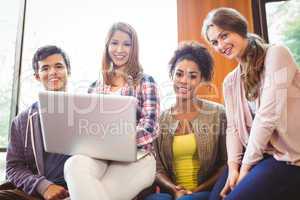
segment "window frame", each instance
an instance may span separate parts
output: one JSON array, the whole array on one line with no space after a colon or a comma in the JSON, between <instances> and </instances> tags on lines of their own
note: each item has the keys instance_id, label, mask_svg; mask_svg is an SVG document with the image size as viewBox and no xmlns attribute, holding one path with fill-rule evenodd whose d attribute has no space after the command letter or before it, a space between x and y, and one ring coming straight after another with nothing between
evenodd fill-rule
<instances>
[{"instance_id":1,"label":"window frame","mask_svg":"<svg viewBox=\"0 0 300 200\"><path fill-rule=\"evenodd\" d=\"M254 32L260 36L267 42L269 42L268 29L267 25L266 10L266 3L275 2L279 2L288 1L286 0L252 0L251 5L252 3L253 22L254 28Z\"/></svg>"},{"instance_id":2,"label":"window frame","mask_svg":"<svg viewBox=\"0 0 300 200\"><path fill-rule=\"evenodd\" d=\"M16 39L15 50L15 58L13 75L11 99L10 114L9 124L11 124L13 119L18 113L19 91L20 93L20 79L22 62L22 58L23 46L24 36L25 24L26 10L27 0L20 0L20 6L18 22ZM7 148L0 147L0 152L6 152ZM10 138L10 130L8 130L8 138Z\"/></svg>"}]
</instances>

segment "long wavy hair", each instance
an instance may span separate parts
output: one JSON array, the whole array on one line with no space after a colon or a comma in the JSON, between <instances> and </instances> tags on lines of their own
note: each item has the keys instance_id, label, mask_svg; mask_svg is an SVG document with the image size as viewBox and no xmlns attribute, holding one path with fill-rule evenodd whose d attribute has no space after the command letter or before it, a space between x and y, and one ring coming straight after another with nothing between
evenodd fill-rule
<instances>
[{"instance_id":1,"label":"long wavy hair","mask_svg":"<svg viewBox=\"0 0 300 200\"><path fill-rule=\"evenodd\" d=\"M141 65L139 61L139 48L137 34L133 27L126 23L122 22L118 22L114 24L113 24L109 30L106 39L105 44L105 48L102 59L102 73L103 79L105 84L109 85L113 85L112 80L112 79L115 74L114 64L108 53L108 49L111 39L117 30L125 33L128 34L131 40L131 48L129 58L126 64L127 66L125 70L125 74L123 74L123 76L127 82L133 82L133 84L137 84L141 78L142 76L143 70Z\"/></svg>"},{"instance_id":2,"label":"long wavy hair","mask_svg":"<svg viewBox=\"0 0 300 200\"><path fill-rule=\"evenodd\" d=\"M224 30L234 32L238 34L242 37L248 40L248 44L241 58L243 64L242 69L242 78L244 85L246 98L249 100L253 100L257 98L259 94L259 90L261 81L261 76L264 70L264 62L268 45L262 38L255 34L248 32L247 21L237 10L230 8L221 7L213 10L209 12L205 19L203 23L202 30L202 34L209 43L208 31L211 26L216 26Z\"/></svg>"}]
</instances>

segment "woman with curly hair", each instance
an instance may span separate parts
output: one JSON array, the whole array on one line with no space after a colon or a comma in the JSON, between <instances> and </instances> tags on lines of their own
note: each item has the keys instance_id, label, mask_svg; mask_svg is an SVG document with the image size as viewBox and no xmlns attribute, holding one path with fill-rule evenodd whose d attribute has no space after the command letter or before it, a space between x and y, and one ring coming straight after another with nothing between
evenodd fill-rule
<instances>
[{"instance_id":1,"label":"woman with curly hair","mask_svg":"<svg viewBox=\"0 0 300 200\"><path fill-rule=\"evenodd\" d=\"M201 85L211 80L213 73L213 61L211 56L206 48L198 43L194 42L183 42L175 52L169 63L169 73L173 83L173 87L176 95L176 103L170 108L166 110L161 114L159 122L161 133L155 143L157 165L156 182L161 187L161 193L153 194L145 199L148 200L167 200L176 199L185 200L208 199L209 192L221 173L226 161L225 137L226 123L225 111L222 105L209 101L200 98L197 94Z\"/></svg>"}]
</instances>

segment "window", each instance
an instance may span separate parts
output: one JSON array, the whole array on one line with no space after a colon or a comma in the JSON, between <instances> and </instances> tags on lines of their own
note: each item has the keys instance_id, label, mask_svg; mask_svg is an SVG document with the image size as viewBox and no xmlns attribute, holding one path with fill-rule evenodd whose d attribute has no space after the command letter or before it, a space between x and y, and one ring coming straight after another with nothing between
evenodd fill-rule
<instances>
[{"instance_id":1,"label":"window","mask_svg":"<svg viewBox=\"0 0 300 200\"><path fill-rule=\"evenodd\" d=\"M299 67L300 65L300 9L300 0L252 0L252 7L254 22L254 26L255 32L263 37L267 41L272 44L273 43L280 43L286 45L291 51Z\"/></svg>"},{"instance_id":2,"label":"window","mask_svg":"<svg viewBox=\"0 0 300 200\"><path fill-rule=\"evenodd\" d=\"M102 1L96 0L79 1L55 0L48 1L32 0L28 1L25 27L21 82L21 88L20 101L19 105L21 110L30 105L36 98L37 92L40 88L38 83L34 79L31 64L32 57L37 48L43 45L54 44L64 49L70 58L71 64L71 80L69 84L71 91L78 92L86 92L89 85L98 78L100 74L101 60L106 35L109 28L114 22L123 21L132 25L136 30L139 38L140 48L140 59L146 73L152 75L160 85L168 85L167 63L177 45L177 12L176 1L171 0L163 1L158 0L146 1L133 0L129 1L119 0Z\"/></svg>"},{"instance_id":3,"label":"window","mask_svg":"<svg viewBox=\"0 0 300 200\"><path fill-rule=\"evenodd\" d=\"M0 149L4 150L7 146L9 127L10 109L11 105L12 87L13 74L15 58L15 49L17 33L18 21L20 2L19 0L12 0L8 1L0 1L0 30L1 34L0 41L0 100ZM0 153L0 181L4 180L4 167L5 153Z\"/></svg>"},{"instance_id":4,"label":"window","mask_svg":"<svg viewBox=\"0 0 300 200\"><path fill-rule=\"evenodd\" d=\"M269 42L272 43L282 43L286 45L292 52L295 59L299 67L300 65L300 8L300 0L289 0L291 1L286 1L272 2L266 3L266 13L268 30Z\"/></svg>"},{"instance_id":5,"label":"window","mask_svg":"<svg viewBox=\"0 0 300 200\"><path fill-rule=\"evenodd\" d=\"M11 104L12 86L13 75L15 56L15 45L17 35L17 31L19 11L19 0L13 0L9 1L0 1L0 30L1 34L0 41L0 77L0 148L5 148L7 145L7 135L9 127L10 108Z\"/></svg>"}]
</instances>

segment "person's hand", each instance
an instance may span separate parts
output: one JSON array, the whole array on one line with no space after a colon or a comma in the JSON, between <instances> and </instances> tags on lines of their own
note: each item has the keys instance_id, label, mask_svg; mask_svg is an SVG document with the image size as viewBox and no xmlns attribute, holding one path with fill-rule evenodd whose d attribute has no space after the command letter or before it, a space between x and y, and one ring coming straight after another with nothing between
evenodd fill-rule
<instances>
[{"instance_id":1,"label":"person's hand","mask_svg":"<svg viewBox=\"0 0 300 200\"><path fill-rule=\"evenodd\" d=\"M178 184L175 188L174 194L174 198L175 200L185 195L193 194L192 193L192 192L188 190L186 190L183 186L179 185Z\"/></svg>"},{"instance_id":2,"label":"person's hand","mask_svg":"<svg viewBox=\"0 0 300 200\"><path fill-rule=\"evenodd\" d=\"M46 190L43 195L43 198L46 200L60 200L68 197L69 195L68 191L63 187L59 185L53 184L51 184Z\"/></svg>"},{"instance_id":3,"label":"person's hand","mask_svg":"<svg viewBox=\"0 0 300 200\"><path fill-rule=\"evenodd\" d=\"M237 183L238 183L248 174L251 169L251 165L243 164L241 167L238 180Z\"/></svg>"},{"instance_id":4,"label":"person's hand","mask_svg":"<svg viewBox=\"0 0 300 200\"><path fill-rule=\"evenodd\" d=\"M229 170L229 171L228 175L227 180L224 187L223 188L220 194L221 197L224 198L233 190L236 185L239 178L239 171L237 170Z\"/></svg>"}]
</instances>

